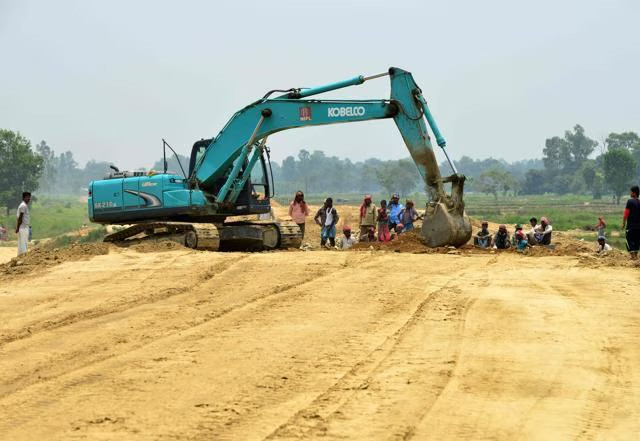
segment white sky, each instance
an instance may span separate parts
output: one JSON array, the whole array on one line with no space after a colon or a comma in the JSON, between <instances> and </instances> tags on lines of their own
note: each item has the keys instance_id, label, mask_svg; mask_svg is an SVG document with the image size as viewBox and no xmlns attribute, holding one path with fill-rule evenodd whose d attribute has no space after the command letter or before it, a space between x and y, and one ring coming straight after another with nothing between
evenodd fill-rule
<instances>
[{"instance_id":1,"label":"white sky","mask_svg":"<svg viewBox=\"0 0 640 441\"><path fill-rule=\"evenodd\" d=\"M540 157L545 139L579 123L598 141L611 131L640 130L640 2L632 0L586 1L348 1L176 1L0 0L0 127L19 131L35 143L44 139L58 152L70 149L81 164L92 158L110 161L125 167L148 166L161 155L161 137L166 138L178 151L187 155L194 140L215 136L233 113L270 89L320 85L361 74L370 75L395 66L411 71L423 91L454 156L499 157L511 160ZM408 155L392 120L286 131L269 139L276 161L305 148L356 160L371 157L394 159ZM321 96L328 98L387 98L390 92L387 78Z\"/></svg>"}]
</instances>

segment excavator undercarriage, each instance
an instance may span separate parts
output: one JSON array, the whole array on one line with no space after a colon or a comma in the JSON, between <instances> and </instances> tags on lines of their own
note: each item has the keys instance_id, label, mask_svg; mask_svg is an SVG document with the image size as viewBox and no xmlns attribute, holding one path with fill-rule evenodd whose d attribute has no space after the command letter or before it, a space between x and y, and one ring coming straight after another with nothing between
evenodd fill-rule
<instances>
[{"instance_id":1,"label":"excavator undercarriage","mask_svg":"<svg viewBox=\"0 0 640 441\"><path fill-rule=\"evenodd\" d=\"M216 224L209 223L171 222L161 222L151 221L136 224L106 236L104 242L125 243L130 240L152 238L167 238L177 241L192 249L215 251L257 251L288 248L300 248L302 241L302 235L297 223L286 221L277 222L269 221L240 221Z\"/></svg>"}]
</instances>

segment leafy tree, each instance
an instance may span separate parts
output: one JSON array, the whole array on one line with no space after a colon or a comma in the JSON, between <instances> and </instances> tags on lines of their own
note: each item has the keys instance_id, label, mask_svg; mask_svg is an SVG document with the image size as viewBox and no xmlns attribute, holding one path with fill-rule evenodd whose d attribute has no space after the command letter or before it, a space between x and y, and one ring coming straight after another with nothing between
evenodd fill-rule
<instances>
[{"instance_id":1,"label":"leafy tree","mask_svg":"<svg viewBox=\"0 0 640 441\"><path fill-rule=\"evenodd\" d=\"M392 161L387 161L375 169L376 177L380 186L384 189L386 193L391 194L397 191L398 173L398 169Z\"/></svg>"},{"instance_id":2,"label":"leafy tree","mask_svg":"<svg viewBox=\"0 0 640 441\"><path fill-rule=\"evenodd\" d=\"M54 192L54 187L56 183L57 171L57 162L54 150L50 148L44 140L36 145L36 151L43 161L42 170L42 174L39 181L39 188L41 188L43 192L49 193Z\"/></svg>"},{"instance_id":3,"label":"leafy tree","mask_svg":"<svg viewBox=\"0 0 640 441\"><path fill-rule=\"evenodd\" d=\"M488 194L492 194L496 200L498 197L498 193L501 187L501 176L502 172L497 169L492 169L484 172L478 177L477 182L478 187L481 192Z\"/></svg>"},{"instance_id":4,"label":"leafy tree","mask_svg":"<svg viewBox=\"0 0 640 441\"><path fill-rule=\"evenodd\" d=\"M588 161L583 164L581 170L581 174L587 188L593 193L594 182L595 182L597 172L596 170L596 166L594 161Z\"/></svg>"},{"instance_id":5,"label":"leafy tree","mask_svg":"<svg viewBox=\"0 0 640 441\"><path fill-rule=\"evenodd\" d=\"M594 199L599 200L602 198L604 187L604 178L602 174L603 173L597 172L594 179L593 184L592 194Z\"/></svg>"},{"instance_id":6,"label":"leafy tree","mask_svg":"<svg viewBox=\"0 0 640 441\"><path fill-rule=\"evenodd\" d=\"M604 170L604 174L607 186L613 193L617 204L619 204L621 196L627 191L631 181L635 176L637 164L635 160L629 151L623 148L613 148L603 155Z\"/></svg>"},{"instance_id":7,"label":"leafy tree","mask_svg":"<svg viewBox=\"0 0 640 441\"><path fill-rule=\"evenodd\" d=\"M579 125L575 125L572 133L571 131L565 131L565 139L569 145L569 152L571 156L568 166L574 172L593 152L598 144L595 140L588 138L584 133L584 128Z\"/></svg>"},{"instance_id":8,"label":"leafy tree","mask_svg":"<svg viewBox=\"0 0 640 441\"><path fill-rule=\"evenodd\" d=\"M543 194L545 191L545 174L543 170L533 169L528 171L525 175L525 180L523 185L523 189L525 194Z\"/></svg>"},{"instance_id":9,"label":"leafy tree","mask_svg":"<svg viewBox=\"0 0 640 441\"><path fill-rule=\"evenodd\" d=\"M288 181L292 181L296 179L296 162L294 156L289 156L283 160L281 169L282 175L282 179Z\"/></svg>"},{"instance_id":10,"label":"leafy tree","mask_svg":"<svg viewBox=\"0 0 640 441\"><path fill-rule=\"evenodd\" d=\"M608 149L619 148L627 149L633 156L636 161L636 164L640 166L640 136L634 132L625 132L621 133L610 133L605 142ZM638 174L639 170L635 173Z\"/></svg>"},{"instance_id":11,"label":"leafy tree","mask_svg":"<svg viewBox=\"0 0 640 441\"><path fill-rule=\"evenodd\" d=\"M546 140L543 152L543 160L547 175L548 189L558 194L562 194L572 191L583 191L584 183L582 174L579 170L588 158L593 152L598 143L585 135L584 128L579 125L575 125L572 131L567 130L562 138L555 136Z\"/></svg>"},{"instance_id":12,"label":"leafy tree","mask_svg":"<svg viewBox=\"0 0 640 441\"><path fill-rule=\"evenodd\" d=\"M419 175L416 167L412 160L406 159L397 161L386 161L380 166L375 169L376 176L381 187L389 194L397 192L402 195L409 194L416 186L419 181Z\"/></svg>"},{"instance_id":13,"label":"leafy tree","mask_svg":"<svg viewBox=\"0 0 640 441\"><path fill-rule=\"evenodd\" d=\"M182 171L180 163L185 173L189 173L189 158L178 153L179 163L174 154L167 148L167 171L182 175ZM151 169L158 171L163 171L164 169L163 158L159 158L153 165ZM108 164L105 172L109 171Z\"/></svg>"},{"instance_id":14,"label":"leafy tree","mask_svg":"<svg viewBox=\"0 0 640 441\"><path fill-rule=\"evenodd\" d=\"M564 139L556 136L545 141L545 147L543 150L543 160L545 168L548 170L556 172L562 170L570 162L569 143Z\"/></svg>"},{"instance_id":15,"label":"leafy tree","mask_svg":"<svg viewBox=\"0 0 640 441\"><path fill-rule=\"evenodd\" d=\"M611 149L614 148L623 148L628 150L632 152L640 150L640 138L637 133L633 132L624 132L622 133L610 133L605 141L607 148Z\"/></svg>"},{"instance_id":16,"label":"leafy tree","mask_svg":"<svg viewBox=\"0 0 640 441\"><path fill-rule=\"evenodd\" d=\"M110 173L111 171L109 162L91 160L87 162L87 163L81 173L81 182L84 188L90 181L102 179ZM161 159L159 162L162 163Z\"/></svg>"},{"instance_id":17,"label":"leafy tree","mask_svg":"<svg viewBox=\"0 0 640 441\"><path fill-rule=\"evenodd\" d=\"M0 206L5 206L8 215L10 208L17 205L21 199L22 191L33 191L37 189L39 179L42 172L43 159L32 150L30 142L19 133L8 130L0 129Z\"/></svg>"}]
</instances>

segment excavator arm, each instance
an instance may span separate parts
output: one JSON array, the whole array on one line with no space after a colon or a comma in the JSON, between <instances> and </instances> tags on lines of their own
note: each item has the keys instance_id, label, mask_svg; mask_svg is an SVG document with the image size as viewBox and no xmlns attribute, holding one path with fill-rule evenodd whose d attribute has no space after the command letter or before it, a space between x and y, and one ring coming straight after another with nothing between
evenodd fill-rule
<instances>
[{"instance_id":1,"label":"excavator arm","mask_svg":"<svg viewBox=\"0 0 640 441\"><path fill-rule=\"evenodd\" d=\"M411 73L398 68L390 68L387 73L366 78L361 76L340 82L309 89L292 89L284 95L273 98L266 97L253 103L236 113L216 137L211 142L195 165L190 178L191 185L204 191L217 203L233 203L261 155L267 137L274 133L293 128L393 118L426 186L429 196L422 232L425 243L430 246L461 245L467 242L471 235L470 223L464 212L463 192L464 176L458 175L450 161L454 174L442 179L425 122L429 124L439 146L444 149L446 144ZM375 100L326 100L302 99L321 93L363 83L367 80L387 75L391 78L391 99ZM452 192L449 196L444 189L445 182L452 182Z\"/></svg>"}]
</instances>

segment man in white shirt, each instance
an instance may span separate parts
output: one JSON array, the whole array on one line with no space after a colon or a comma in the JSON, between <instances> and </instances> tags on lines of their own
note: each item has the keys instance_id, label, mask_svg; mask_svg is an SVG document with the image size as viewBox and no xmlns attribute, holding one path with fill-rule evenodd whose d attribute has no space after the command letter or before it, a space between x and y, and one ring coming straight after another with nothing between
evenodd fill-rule
<instances>
[{"instance_id":1,"label":"man in white shirt","mask_svg":"<svg viewBox=\"0 0 640 441\"><path fill-rule=\"evenodd\" d=\"M17 212L17 220L16 233L18 236L18 256L27 252L29 238L30 222L29 204L31 199L31 192L23 192L22 197L22 201L19 205Z\"/></svg>"},{"instance_id":2,"label":"man in white shirt","mask_svg":"<svg viewBox=\"0 0 640 441\"><path fill-rule=\"evenodd\" d=\"M351 235L351 228L348 226L344 226L343 229L343 236L341 239L340 243L338 244L338 248L344 250L349 249L353 247L354 241L353 237Z\"/></svg>"}]
</instances>

